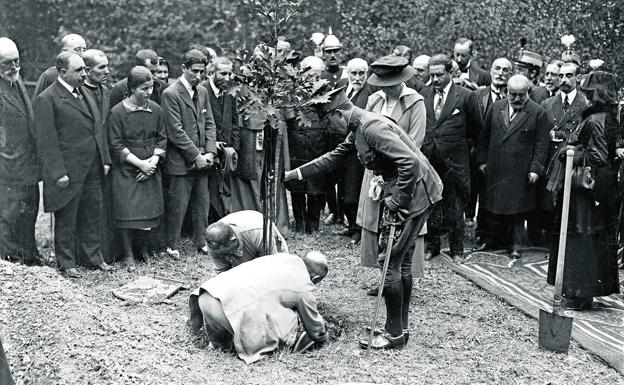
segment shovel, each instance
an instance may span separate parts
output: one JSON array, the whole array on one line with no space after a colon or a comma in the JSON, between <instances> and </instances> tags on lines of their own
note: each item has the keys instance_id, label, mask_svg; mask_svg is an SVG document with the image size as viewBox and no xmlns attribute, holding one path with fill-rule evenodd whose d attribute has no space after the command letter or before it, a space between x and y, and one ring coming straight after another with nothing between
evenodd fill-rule
<instances>
[{"instance_id":1,"label":"shovel","mask_svg":"<svg viewBox=\"0 0 624 385\"><path fill-rule=\"evenodd\" d=\"M568 353L573 322L573 318L564 315L565 308L562 303L562 288L564 271L565 255L568 221L569 208L574 151L569 149L566 153L566 162L561 222L554 291L554 300L552 314L540 308L539 321L539 347L550 351L564 353Z\"/></svg>"}]
</instances>

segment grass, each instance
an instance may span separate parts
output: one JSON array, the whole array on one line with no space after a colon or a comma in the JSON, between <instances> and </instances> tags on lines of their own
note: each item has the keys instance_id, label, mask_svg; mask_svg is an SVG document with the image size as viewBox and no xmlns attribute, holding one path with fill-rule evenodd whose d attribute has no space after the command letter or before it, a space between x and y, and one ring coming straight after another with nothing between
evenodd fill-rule
<instances>
[{"instance_id":1,"label":"grass","mask_svg":"<svg viewBox=\"0 0 624 385\"><path fill-rule=\"evenodd\" d=\"M410 316L410 343L405 349L363 355L357 344L372 317L374 298L366 296L364 288L378 280L378 270L360 268L357 246L348 243L347 239L332 234L333 227L325 227L316 235L294 235L287 241L293 253L313 249L325 252L329 259L330 274L318 287L319 309L331 324L331 339L324 347L304 355L280 351L252 365L247 365L233 354L203 348L187 327L189 291L182 291L162 305L130 304L112 297L111 290L129 282L138 276L155 274L184 281L194 288L215 273L208 257L196 253L188 240L182 248L182 259L176 260L163 256L139 265L137 271L131 273L116 265L116 270L108 273L84 270L82 279L71 280L64 279L53 266L29 267L0 262L0 336L18 384L301 384L379 383L402 384L624 384L624 378L573 341L568 356L538 350L536 321L434 261L426 265L426 278L415 281ZM37 227L43 254L49 254L44 217Z\"/></svg>"}]
</instances>

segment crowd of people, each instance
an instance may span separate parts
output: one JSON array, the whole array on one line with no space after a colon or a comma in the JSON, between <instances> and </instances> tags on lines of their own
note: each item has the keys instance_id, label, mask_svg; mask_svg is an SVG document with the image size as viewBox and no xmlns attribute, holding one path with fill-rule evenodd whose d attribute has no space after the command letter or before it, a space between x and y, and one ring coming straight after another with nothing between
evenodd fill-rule
<instances>
[{"instance_id":1,"label":"crowd of people","mask_svg":"<svg viewBox=\"0 0 624 385\"><path fill-rule=\"evenodd\" d=\"M597 67L587 70L577 54L568 46L562 57L546 62L543 56L523 48L515 58L500 57L482 68L473 57L475 43L465 38L457 39L451 53L412 54L411 48L399 44L391 53L370 63L358 57L343 61L343 45L331 32L323 39L314 55L297 60L289 42L280 37L272 54L291 57L301 76L326 80L330 102L301 107L311 126L288 116L285 122L290 169L286 169L269 247L277 263L295 267L307 285L299 286L313 339L318 342L327 338L310 294L309 278L315 283L327 274L324 257L312 253L300 263L289 259L286 241L290 225L286 194L290 192L294 232L312 233L319 230L324 208L328 208L325 224L344 223L339 233L359 245L362 266L379 267L385 251L388 223L399 227L383 288L371 287L371 294L383 289L387 313L386 325L369 347L386 349L405 346L409 337L408 312L413 277L422 277L424 262L441 254L443 236L448 236L449 255L455 263L462 263L471 251L509 249L509 258L520 259L523 246L541 246L549 250L550 264L548 282L554 282L561 211L565 150L574 148L575 180L572 192L563 292L570 308L586 309L595 297L619 292L616 236L619 218L618 159L624 158L624 142L618 117L618 89L616 76ZM139 50L127 77L111 85L106 52L88 47L81 35L67 34L53 66L42 73L31 96L20 78L20 55L14 41L0 37L0 254L4 259L37 260L38 254L34 232L42 179L44 209L54 216L54 249L59 269L69 278L80 277L79 265L108 270L119 255L128 268L133 268L138 258L147 259L160 249L170 257L181 258L180 238L187 229L198 252L213 256L220 278L196 293L195 313L213 326L214 343L228 333L235 334L234 345L252 344L248 360L266 349L241 340L236 330L250 321L229 319L221 275L247 277L271 266L241 267L262 255L261 177L263 168L263 122L254 117L244 120L236 97L228 89L236 76L232 60L208 47L188 50L181 59L181 77L172 80L168 62L151 49ZM477 244L465 245L465 227L476 225ZM275 338L291 339L292 317L287 317L289 332Z\"/></svg>"}]
</instances>

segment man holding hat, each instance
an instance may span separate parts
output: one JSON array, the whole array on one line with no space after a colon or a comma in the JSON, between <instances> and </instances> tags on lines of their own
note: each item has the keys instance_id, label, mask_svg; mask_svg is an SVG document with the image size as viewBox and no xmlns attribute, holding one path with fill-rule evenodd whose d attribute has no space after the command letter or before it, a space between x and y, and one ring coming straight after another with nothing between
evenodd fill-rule
<instances>
[{"instance_id":1,"label":"man holding hat","mask_svg":"<svg viewBox=\"0 0 624 385\"><path fill-rule=\"evenodd\" d=\"M404 347L408 332L408 313L412 287L411 263L415 240L431 211L432 206L441 199L442 183L432 166L409 135L390 119L354 106L341 88L329 92L330 102L315 105L320 117L328 119L330 131L348 135L344 142L330 152L304 165L285 173L285 180L302 179L329 172L341 166L345 158L356 152L363 165L382 177L384 182L383 199L387 222L398 226L400 232L391 251L383 292L385 298L387 314L385 331L375 337L370 347L376 349L388 349ZM359 343L368 348L367 339Z\"/></svg>"},{"instance_id":2,"label":"man holding hat","mask_svg":"<svg viewBox=\"0 0 624 385\"><path fill-rule=\"evenodd\" d=\"M529 79L531 83L531 87L529 90L529 98L539 104L551 96L545 87L540 86L540 72L543 65L543 59L541 55L527 50L523 50L516 62L515 61L516 67L515 73L518 74L523 75Z\"/></svg>"},{"instance_id":3,"label":"man holding hat","mask_svg":"<svg viewBox=\"0 0 624 385\"><path fill-rule=\"evenodd\" d=\"M441 246L441 235L448 231L450 252L454 261L459 262L463 257L464 247L463 243L464 231L463 211L469 196L470 186L470 149L475 142L482 127L482 118L477 99L473 92L463 87L456 85L451 81L452 61L446 54L439 54L432 57L429 63L429 70L433 85L423 90L427 115L426 133L423 145L423 151L439 175L443 177L444 189L444 199L435 206L428 228L426 260L439 255Z\"/></svg>"}]
</instances>

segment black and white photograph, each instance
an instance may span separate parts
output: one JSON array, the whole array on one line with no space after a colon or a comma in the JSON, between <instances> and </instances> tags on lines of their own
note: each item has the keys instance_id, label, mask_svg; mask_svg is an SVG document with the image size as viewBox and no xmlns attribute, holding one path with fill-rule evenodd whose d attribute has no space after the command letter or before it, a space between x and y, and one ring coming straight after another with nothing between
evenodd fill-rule
<instances>
[{"instance_id":1,"label":"black and white photograph","mask_svg":"<svg viewBox=\"0 0 624 385\"><path fill-rule=\"evenodd\" d=\"M624 2L617 0L132 0L2 0L0 19L0 385L153 385L326 384L335 385L488 384L556 385L624 383Z\"/></svg>"}]
</instances>

